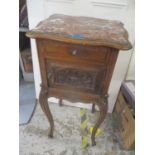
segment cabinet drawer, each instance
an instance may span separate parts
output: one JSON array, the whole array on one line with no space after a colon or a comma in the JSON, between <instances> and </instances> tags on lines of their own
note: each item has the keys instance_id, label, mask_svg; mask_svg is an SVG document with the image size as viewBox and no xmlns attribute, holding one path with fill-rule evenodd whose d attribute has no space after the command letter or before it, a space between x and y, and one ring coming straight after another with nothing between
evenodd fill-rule
<instances>
[{"instance_id":1,"label":"cabinet drawer","mask_svg":"<svg viewBox=\"0 0 155 155\"><path fill-rule=\"evenodd\" d=\"M59 58L61 60L81 61L83 61L82 60L91 62L96 63L105 63L106 59L107 61L108 51L109 50L108 48L93 46L78 45L72 44L63 43L55 41L46 40L42 40L42 42L45 54L48 57Z\"/></svg>"}]
</instances>

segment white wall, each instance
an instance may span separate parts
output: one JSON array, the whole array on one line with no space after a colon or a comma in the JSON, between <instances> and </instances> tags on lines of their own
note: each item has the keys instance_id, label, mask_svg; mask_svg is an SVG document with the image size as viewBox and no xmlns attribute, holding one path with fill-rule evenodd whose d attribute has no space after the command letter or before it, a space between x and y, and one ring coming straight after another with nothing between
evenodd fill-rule
<instances>
[{"instance_id":1,"label":"white wall","mask_svg":"<svg viewBox=\"0 0 155 155\"><path fill-rule=\"evenodd\" d=\"M135 80L135 51L133 51L132 54L130 62L127 73L126 78L126 80Z\"/></svg>"},{"instance_id":2,"label":"white wall","mask_svg":"<svg viewBox=\"0 0 155 155\"><path fill-rule=\"evenodd\" d=\"M38 22L46 18L50 15L55 13L59 13L71 15L76 15L89 16L108 19L113 19L122 21L124 24L129 33L129 39L133 45L134 41L134 0L27 0L28 10L28 14L30 29L34 28ZM114 72L110 86L109 91L109 112L112 112L113 106L114 106L118 91L120 87L121 83L124 79L127 72L132 53L132 50L128 51L120 51L117 62L115 67ZM37 52L34 40L31 40L32 52L33 63L34 71L34 75L36 91L37 99L39 94L40 89L39 85L41 81L38 60ZM75 104L78 106L81 106L80 102L79 104ZM129 70L131 75L132 69ZM132 64L131 67L132 68Z\"/></svg>"}]
</instances>

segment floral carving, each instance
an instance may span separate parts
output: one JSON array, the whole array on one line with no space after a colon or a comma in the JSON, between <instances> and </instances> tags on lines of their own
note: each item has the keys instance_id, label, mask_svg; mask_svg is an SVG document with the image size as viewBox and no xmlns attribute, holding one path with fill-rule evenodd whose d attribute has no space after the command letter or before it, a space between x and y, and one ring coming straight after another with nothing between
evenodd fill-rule
<instances>
[{"instance_id":1,"label":"floral carving","mask_svg":"<svg viewBox=\"0 0 155 155\"><path fill-rule=\"evenodd\" d=\"M93 71L84 71L76 69L70 68L63 68L53 67L50 71L48 75L49 75L48 77L50 81L51 86L54 83L56 83L70 85L76 87L82 87L92 89L94 89L95 81L97 74L97 72Z\"/></svg>"},{"instance_id":2,"label":"floral carving","mask_svg":"<svg viewBox=\"0 0 155 155\"><path fill-rule=\"evenodd\" d=\"M83 68L81 68L77 65L73 65L65 63L53 61L48 61L46 62L46 66L47 76L48 86L52 88L56 88L60 86L64 86L63 88L69 89L82 91L82 90L86 91L85 90L91 91L93 93L97 94L102 95L103 89L104 89L104 85L103 83L106 73L106 69L104 66L88 68L87 67Z\"/></svg>"}]
</instances>

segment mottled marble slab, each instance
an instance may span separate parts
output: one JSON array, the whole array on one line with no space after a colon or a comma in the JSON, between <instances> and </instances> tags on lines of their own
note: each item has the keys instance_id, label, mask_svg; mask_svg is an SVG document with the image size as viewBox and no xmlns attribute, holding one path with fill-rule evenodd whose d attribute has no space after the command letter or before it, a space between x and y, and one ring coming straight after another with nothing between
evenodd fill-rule
<instances>
[{"instance_id":1,"label":"mottled marble slab","mask_svg":"<svg viewBox=\"0 0 155 155\"><path fill-rule=\"evenodd\" d=\"M48 18L42 21L33 29L29 32L28 31L27 36L34 38L38 38L51 39L61 41L77 43L95 45L100 45L117 48L118 49L127 50L131 48L131 44L128 40L128 34L122 23L120 21L112 20L101 19L97 18L89 17L75 16L71 16L59 14L55 14L53 15L52 15Z\"/></svg>"}]
</instances>

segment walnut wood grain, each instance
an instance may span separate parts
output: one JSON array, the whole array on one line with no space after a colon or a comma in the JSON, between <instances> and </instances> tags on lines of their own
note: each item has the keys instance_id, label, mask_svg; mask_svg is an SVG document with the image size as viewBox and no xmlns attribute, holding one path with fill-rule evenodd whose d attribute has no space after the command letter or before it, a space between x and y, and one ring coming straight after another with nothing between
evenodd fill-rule
<instances>
[{"instance_id":1,"label":"walnut wood grain","mask_svg":"<svg viewBox=\"0 0 155 155\"><path fill-rule=\"evenodd\" d=\"M42 40L42 43L47 56L50 57L50 56L55 58L59 58L63 57L63 61L66 58L68 60L86 61L92 61L100 63L104 63L106 61L106 57L109 50L109 48L104 47L106 48L95 46L85 46L79 45L81 46L74 44L69 44L61 42L48 40Z\"/></svg>"}]
</instances>

